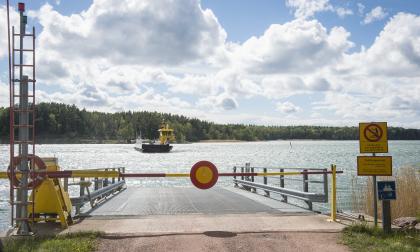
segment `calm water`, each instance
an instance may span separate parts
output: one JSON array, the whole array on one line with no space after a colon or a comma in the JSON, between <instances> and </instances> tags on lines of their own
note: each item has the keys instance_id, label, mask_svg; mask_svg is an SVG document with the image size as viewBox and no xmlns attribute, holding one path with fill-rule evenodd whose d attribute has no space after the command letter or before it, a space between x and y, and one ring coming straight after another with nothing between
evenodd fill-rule
<instances>
[{"instance_id":1,"label":"calm water","mask_svg":"<svg viewBox=\"0 0 420 252\"><path fill-rule=\"evenodd\" d=\"M292 148L289 141L272 141L268 142L211 143L202 143L175 145L171 153L155 154L144 154L134 150L133 145L37 145L37 156L53 156L58 158L60 166L64 169L105 168L125 166L127 172L188 172L193 164L200 160L208 160L214 163L220 171L232 171L233 166L244 165L247 161L253 166L279 167L318 168L329 168L331 164L336 164L338 170L344 170L344 174L338 177L339 196L341 208L344 209L348 208L348 198L351 180L356 174L356 157L359 153L358 141L292 141ZM394 173L400 167L406 165L413 165L420 169L420 141L390 141L389 151L393 158ZM192 186L188 178L174 179L156 179L127 180L129 186L155 187L168 186ZM8 202L9 182L3 179L0 183L0 230L8 226L9 219L8 215L9 207ZM5 171L8 164L8 145L0 145L0 170ZM231 185L231 178L222 178L219 184L226 185Z\"/></svg>"}]
</instances>

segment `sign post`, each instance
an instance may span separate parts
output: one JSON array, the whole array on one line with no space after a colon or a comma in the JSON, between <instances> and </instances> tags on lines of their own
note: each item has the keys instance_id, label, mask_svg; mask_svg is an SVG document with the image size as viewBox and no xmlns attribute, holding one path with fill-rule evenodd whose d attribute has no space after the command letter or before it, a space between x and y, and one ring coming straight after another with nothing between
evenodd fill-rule
<instances>
[{"instance_id":1,"label":"sign post","mask_svg":"<svg viewBox=\"0 0 420 252\"><path fill-rule=\"evenodd\" d=\"M377 197L376 176L392 176L392 157L376 157L376 153L388 153L388 147L387 124L386 122L372 122L370 123L359 123L359 143L360 153L372 153L372 157L363 156L359 156L357 160L358 174L360 176L367 176L371 174L372 178L373 193L374 223L376 227L378 223L377 208Z\"/></svg>"},{"instance_id":2,"label":"sign post","mask_svg":"<svg viewBox=\"0 0 420 252\"><path fill-rule=\"evenodd\" d=\"M395 181L378 181L377 184L378 193L378 197L382 202L382 208L383 212L382 217L382 221L383 229L385 233L390 233L391 231L391 213L390 200L395 200L396 198L396 188Z\"/></svg>"}]
</instances>

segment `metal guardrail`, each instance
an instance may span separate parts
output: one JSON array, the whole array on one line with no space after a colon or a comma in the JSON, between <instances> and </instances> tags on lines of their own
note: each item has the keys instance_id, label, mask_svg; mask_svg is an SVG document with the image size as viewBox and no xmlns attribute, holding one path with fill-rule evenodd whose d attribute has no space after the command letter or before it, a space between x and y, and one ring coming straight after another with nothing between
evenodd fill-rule
<instances>
[{"instance_id":1,"label":"metal guardrail","mask_svg":"<svg viewBox=\"0 0 420 252\"><path fill-rule=\"evenodd\" d=\"M70 199L72 204L76 209L75 216L80 215L81 211L79 210L88 202L93 209L100 201L105 199L110 195L122 191L125 187L125 177L100 178L96 177L91 179L83 177L78 178L78 181L69 183L69 178L63 178L64 185L64 189L67 193L70 186L79 186L79 197L71 197ZM111 168L89 169L85 169L82 171L112 171L120 173L125 173L125 167L119 167L117 168ZM89 189L93 184L93 190ZM76 178L72 178L73 181Z\"/></svg>"},{"instance_id":2,"label":"metal guardrail","mask_svg":"<svg viewBox=\"0 0 420 252\"><path fill-rule=\"evenodd\" d=\"M239 173L237 169L240 169L240 173L248 172L253 173L257 170L263 170L263 173L267 173L270 170L278 170L283 173L287 170L299 170L303 172L317 171L318 172L326 172L321 174L323 180L309 179L310 174L304 173L302 175L302 179L298 179L288 178L284 175L280 175L275 177L270 177L270 179L275 179L280 182L278 186L274 185L268 181L268 177L264 175L262 183L256 182L254 176L234 176L233 181L236 187L240 185L246 190L254 192L258 189L263 190L265 194L265 196L270 197L270 193L276 193L281 195L284 202L288 202L288 197L292 197L303 201L307 204L309 209L313 209L312 202L327 203L328 201L328 180L327 169L313 168L307 168L303 169L299 168L277 168L255 167L251 167L249 162L244 165L246 166L238 167L233 167L233 173ZM286 180L301 181L302 183L302 191L290 188L286 188ZM311 183L316 184L322 184L322 192L309 192L309 186Z\"/></svg>"}]
</instances>

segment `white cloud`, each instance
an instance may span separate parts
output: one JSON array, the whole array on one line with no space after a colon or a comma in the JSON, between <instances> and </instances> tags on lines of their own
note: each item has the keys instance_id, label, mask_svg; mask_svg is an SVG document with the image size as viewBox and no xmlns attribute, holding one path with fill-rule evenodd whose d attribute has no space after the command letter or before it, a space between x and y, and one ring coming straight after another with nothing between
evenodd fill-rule
<instances>
[{"instance_id":1,"label":"white cloud","mask_svg":"<svg viewBox=\"0 0 420 252\"><path fill-rule=\"evenodd\" d=\"M4 58L2 57L7 57L7 50L8 46L7 37L8 39L7 32L7 15L6 6L1 6L0 4L0 18L1 22L0 23L2 24L0 27L0 48L2 48L0 51L0 59ZM10 10L10 26L12 26L18 27L19 23L19 15L15 10L15 9L11 7ZM10 33L12 32L11 27L10 28Z\"/></svg>"},{"instance_id":2,"label":"white cloud","mask_svg":"<svg viewBox=\"0 0 420 252\"><path fill-rule=\"evenodd\" d=\"M330 5L329 0L287 0L286 5L291 8L295 9L294 16L297 18L306 18L311 17L316 14L315 13L324 11L328 11L333 9L334 8Z\"/></svg>"},{"instance_id":3,"label":"white cloud","mask_svg":"<svg viewBox=\"0 0 420 252\"><path fill-rule=\"evenodd\" d=\"M209 109L213 112L227 111L236 109L238 107L238 103L234 97L226 93L222 93L222 94L215 96L209 96L201 98L197 103L197 106L203 109Z\"/></svg>"},{"instance_id":4,"label":"white cloud","mask_svg":"<svg viewBox=\"0 0 420 252\"><path fill-rule=\"evenodd\" d=\"M359 15L363 15L364 14L365 6L361 3L357 3L358 11Z\"/></svg>"},{"instance_id":5,"label":"white cloud","mask_svg":"<svg viewBox=\"0 0 420 252\"><path fill-rule=\"evenodd\" d=\"M288 101L284 102L278 102L276 106L278 111L288 114L295 113L301 110L301 108L292 103Z\"/></svg>"},{"instance_id":6,"label":"white cloud","mask_svg":"<svg viewBox=\"0 0 420 252\"><path fill-rule=\"evenodd\" d=\"M9 85L5 83L3 83L0 79L0 106L4 107L8 107L9 105Z\"/></svg>"},{"instance_id":7,"label":"white cloud","mask_svg":"<svg viewBox=\"0 0 420 252\"><path fill-rule=\"evenodd\" d=\"M330 4L329 0L287 0L285 5L293 9L294 9L294 17L299 18L307 19L313 17L316 13L320 12L331 11L337 13L338 17L344 18L345 16L352 15L353 11L350 9L342 7L336 7Z\"/></svg>"},{"instance_id":8,"label":"white cloud","mask_svg":"<svg viewBox=\"0 0 420 252\"><path fill-rule=\"evenodd\" d=\"M353 15L353 11L350 9L345 8L341 7L339 7L335 9L335 11L339 17L343 18L350 15Z\"/></svg>"},{"instance_id":9,"label":"white cloud","mask_svg":"<svg viewBox=\"0 0 420 252\"><path fill-rule=\"evenodd\" d=\"M363 21L364 24L367 24L384 19L388 14L381 6L378 6L374 8L368 13L367 13Z\"/></svg>"},{"instance_id":10,"label":"white cloud","mask_svg":"<svg viewBox=\"0 0 420 252\"><path fill-rule=\"evenodd\" d=\"M322 24L315 20L308 21L306 20L298 19L284 24L274 24L269 27L261 37L253 37L244 42L240 47L235 48L235 61L249 72L264 74L281 73L291 73L312 72L317 69L327 65L333 64L342 57L343 53L353 45L347 38L351 35L342 27L333 27L329 32Z\"/></svg>"},{"instance_id":11,"label":"white cloud","mask_svg":"<svg viewBox=\"0 0 420 252\"><path fill-rule=\"evenodd\" d=\"M354 70L364 74L368 77L382 76L393 77L417 77L420 70L420 17L412 14L399 13L391 18L379 35L372 46L364 51L348 56L346 64Z\"/></svg>"},{"instance_id":12,"label":"white cloud","mask_svg":"<svg viewBox=\"0 0 420 252\"><path fill-rule=\"evenodd\" d=\"M95 0L87 11L69 16L62 15L53 9L52 5L46 4L37 12L29 12L31 16L38 18L40 23L43 27L43 31L39 38L40 47L48 48L48 54L58 54L66 59L73 60L80 57L106 59L113 63L122 64L165 65L175 65L208 58L213 55L224 45L226 34L219 24L212 11L201 9L198 0L187 0L173 1L167 0L134 2L127 0L123 1L107 0L103 1Z\"/></svg>"}]
</instances>

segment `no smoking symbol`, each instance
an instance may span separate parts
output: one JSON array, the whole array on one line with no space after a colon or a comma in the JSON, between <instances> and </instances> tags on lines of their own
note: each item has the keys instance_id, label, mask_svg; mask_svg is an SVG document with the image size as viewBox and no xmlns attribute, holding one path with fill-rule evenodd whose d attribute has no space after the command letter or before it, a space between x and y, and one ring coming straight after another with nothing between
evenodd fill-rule
<instances>
[{"instance_id":1,"label":"no smoking symbol","mask_svg":"<svg viewBox=\"0 0 420 252\"><path fill-rule=\"evenodd\" d=\"M381 127L379 125L375 124L368 124L364 130L364 135L367 140L371 142L377 142L381 139L383 135L383 131Z\"/></svg>"}]
</instances>

